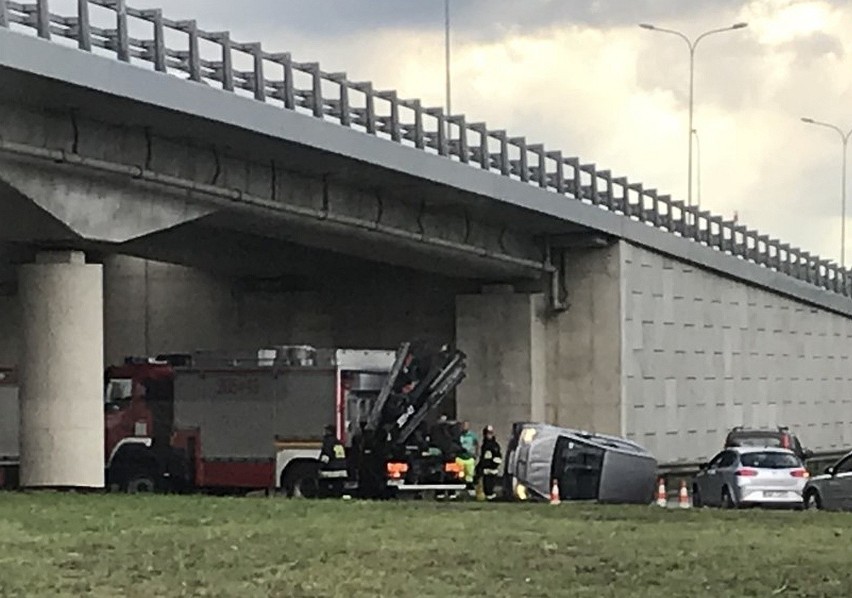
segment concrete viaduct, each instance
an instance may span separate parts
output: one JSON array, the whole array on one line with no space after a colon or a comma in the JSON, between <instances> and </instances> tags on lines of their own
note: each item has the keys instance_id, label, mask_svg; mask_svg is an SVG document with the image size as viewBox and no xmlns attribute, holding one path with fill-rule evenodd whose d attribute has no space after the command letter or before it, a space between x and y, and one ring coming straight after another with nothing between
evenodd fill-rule
<instances>
[{"instance_id":1,"label":"concrete viaduct","mask_svg":"<svg viewBox=\"0 0 852 598\"><path fill-rule=\"evenodd\" d=\"M79 0L75 14L54 15L46 0L28 4L0 0L0 364L20 368L22 481L27 486L103 486L102 367L127 355L199 349L250 349L274 343L387 348L413 336L453 342L469 354L469 375L457 395L457 414L479 425L491 421L504 436L511 422L532 419L627 436L650 448L662 462L699 459L713 453L731 425L794 425L810 448L829 450L852 443L852 275L832 263L561 153L357 81L220 33L203 31L194 21L169 21L158 11L136 11L121 0Z\"/></svg>"}]
</instances>

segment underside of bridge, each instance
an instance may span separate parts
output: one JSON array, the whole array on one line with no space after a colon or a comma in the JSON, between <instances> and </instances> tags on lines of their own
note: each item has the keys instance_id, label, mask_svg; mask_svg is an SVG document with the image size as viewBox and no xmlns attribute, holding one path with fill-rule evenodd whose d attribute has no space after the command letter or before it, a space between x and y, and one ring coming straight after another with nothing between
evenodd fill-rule
<instances>
[{"instance_id":1,"label":"underside of bridge","mask_svg":"<svg viewBox=\"0 0 852 598\"><path fill-rule=\"evenodd\" d=\"M21 367L22 447L27 453L24 485L100 486L104 480L94 469L54 463L29 439L50 438L62 417L79 422L73 434L86 439L72 460L94 455L99 432L71 413L87 413L77 404L100 405L98 388L81 386L69 401L60 381L86 371L86 380L100 380L93 373L127 355L207 349L244 350L271 344L388 348L412 338L476 345L475 353L492 355L507 378L493 389L519 388L519 398L497 397L513 408L487 417L504 431L509 423L494 418L529 419L530 362L512 334L489 337L502 326L473 306L473 316L486 316L478 325L456 319L464 300L486 288L540 302L552 288L556 305L565 294L557 274L563 247L586 243L582 229L569 223L555 223L523 211L507 211L482 197L331 154L42 78L6 71L0 97L0 240L3 254L0 362ZM471 393L466 413L482 424L485 413ZM69 280L86 280L102 272L102 288L74 286ZM103 332L80 328L102 309ZM48 381L39 380L41 360L52 363ZM58 415L56 420L35 421L43 407ZM520 327L531 325L529 306L521 307ZM104 335L97 349L87 341ZM487 341L487 354L478 346Z\"/></svg>"},{"instance_id":2,"label":"underside of bridge","mask_svg":"<svg viewBox=\"0 0 852 598\"><path fill-rule=\"evenodd\" d=\"M541 238L488 221L476 221L439 203L397 206L341 188L319 190L319 197L299 196L304 203L320 200L325 217L203 203L204 196L181 195L159 183L151 185L111 173L93 174L32 156L0 159L0 209L4 213L0 252L0 364L20 367L22 417L48 410L57 418L22 425L23 483L30 486L100 486L103 474L90 466L103 432L90 424L97 419L79 405L101 405L98 387L76 387L73 402L61 385L65 378L101 380L94 372L127 356L209 349L243 351L275 344L308 344L324 347L389 348L414 338L467 345L474 375L484 377L458 411L478 423L494 422L503 433L511 421L530 418L531 393L537 383L529 353L530 335L523 330L546 316L555 265L546 262ZM32 440L48 438L80 447L61 463L47 458L53 448ZM551 257L561 257L564 246L578 245L573 235L551 243ZM476 303L483 289L507 304ZM361 224L379 215L387 230ZM45 381L40 363L49 363L51 376ZM96 347L88 341L103 334L103 343ZM91 327L92 317L98 317L103 329ZM562 298L566 290L558 283L555 297ZM454 401L444 407L455 411Z\"/></svg>"}]
</instances>

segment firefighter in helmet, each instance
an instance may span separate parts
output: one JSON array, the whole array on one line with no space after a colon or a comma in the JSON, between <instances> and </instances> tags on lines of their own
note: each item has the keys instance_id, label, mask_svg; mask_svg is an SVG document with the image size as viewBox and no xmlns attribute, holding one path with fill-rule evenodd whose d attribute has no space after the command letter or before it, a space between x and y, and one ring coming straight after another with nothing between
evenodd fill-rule
<instances>
[{"instance_id":1,"label":"firefighter in helmet","mask_svg":"<svg viewBox=\"0 0 852 598\"><path fill-rule=\"evenodd\" d=\"M336 432L335 425L327 425L323 436L318 477L320 497L339 497L343 495L344 483L347 478L347 465L345 448L338 438Z\"/></svg>"},{"instance_id":2,"label":"firefighter in helmet","mask_svg":"<svg viewBox=\"0 0 852 598\"><path fill-rule=\"evenodd\" d=\"M490 500L496 497L495 490L500 474L500 468L502 464L502 459L501 448L495 436L493 426L487 425L483 430L483 438L480 457L478 464L478 474L482 477L483 488L486 499Z\"/></svg>"}]
</instances>

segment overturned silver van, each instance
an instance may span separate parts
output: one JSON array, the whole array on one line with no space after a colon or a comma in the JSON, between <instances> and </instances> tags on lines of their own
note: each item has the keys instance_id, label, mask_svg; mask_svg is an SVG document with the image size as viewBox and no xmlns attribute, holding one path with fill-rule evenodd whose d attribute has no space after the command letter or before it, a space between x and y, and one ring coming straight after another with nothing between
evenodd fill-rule
<instances>
[{"instance_id":1,"label":"overturned silver van","mask_svg":"<svg viewBox=\"0 0 852 598\"><path fill-rule=\"evenodd\" d=\"M515 423L507 448L504 483L504 495L519 500L541 500L549 497L554 479L558 484L560 499L565 501L586 500L604 503L626 503L647 504L652 500L657 472L657 461L647 450L635 443L623 438L535 423Z\"/></svg>"}]
</instances>

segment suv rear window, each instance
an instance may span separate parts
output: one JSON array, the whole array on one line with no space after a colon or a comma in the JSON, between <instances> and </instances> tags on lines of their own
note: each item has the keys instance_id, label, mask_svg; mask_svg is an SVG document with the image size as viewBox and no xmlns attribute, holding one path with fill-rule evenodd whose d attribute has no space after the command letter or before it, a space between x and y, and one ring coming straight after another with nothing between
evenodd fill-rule
<instances>
[{"instance_id":1,"label":"suv rear window","mask_svg":"<svg viewBox=\"0 0 852 598\"><path fill-rule=\"evenodd\" d=\"M768 469L783 469L798 468L802 467L802 463L795 455L778 452L754 452L742 454L740 460L743 466L750 467Z\"/></svg>"},{"instance_id":2,"label":"suv rear window","mask_svg":"<svg viewBox=\"0 0 852 598\"><path fill-rule=\"evenodd\" d=\"M776 448L781 448L781 436L734 436L730 443L736 446L770 446Z\"/></svg>"}]
</instances>

